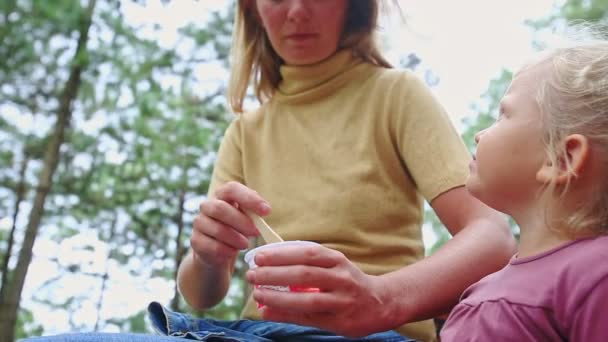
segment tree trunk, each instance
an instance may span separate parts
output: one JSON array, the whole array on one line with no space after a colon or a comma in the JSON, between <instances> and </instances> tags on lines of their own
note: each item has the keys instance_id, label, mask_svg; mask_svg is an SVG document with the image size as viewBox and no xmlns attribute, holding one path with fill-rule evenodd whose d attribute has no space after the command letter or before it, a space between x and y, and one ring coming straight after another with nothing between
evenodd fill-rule
<instances>
[{"instance_id":1,"label":"tree trunk","mask_svg":"<svg viewBox=\"0 0 608 342\"><path fill-rule=\"evenodd\" d=\"M24 240L18 258L17 265L5 292L0 301L0 342L12 342L15 338L15 330L22 290L32 256L32 249L37 235L44 210L45 200L51 188L53 175L56 169L60 152L60 148L65 139L65 133L69 126L72 113L72 104L77 95L81 80L81 74L85 65L81 62L86 51L89 29L91 25L93 11L97 0L90 0L85 14L82 18L80 25L78 42L69 77L60 96L56 124L50 140L45 151L44 162L25 234Z\"/></svg>"},{"instance_id":2,"label":"tree trunk","mask_svg":"<svg viewBox=\"0 0 608 342\"><path fill-rule=\"evenodd\" d=\"M180 294L178 289L177 280L177 275L179 267L181 263L186 252L186 248L182 245L181 240L184 228L184 207L186 191L182 190L179 196L179 200L178 213L176 219L178 230L176 241L175 265L174 276L175 281L174 296L171 301L170 306L171 310L176 311L180 311Z\"/></svg>"},{"instance_id":3,"label":"tree trunk","mask_svg":"<svg viewBox=\"0 0 608 342\"><path fill-rule=\"evenodd\" d=\"M3 298L3 293L5 293L9 277L9 264L12 252L14 241L14 237L17 227L17 219L19 212L20 206L25 197L25 192L26 188L25 183L25 175L29 161L29 157L26 150L27 146L24 149L24 155L19 172L19 180L15 190L15 196L16 196L12 218L12 224L7 243L7 249L3 260L2 269L0 270L2 278L0 284L0 298Z\"/></svg>"}]
</instances>

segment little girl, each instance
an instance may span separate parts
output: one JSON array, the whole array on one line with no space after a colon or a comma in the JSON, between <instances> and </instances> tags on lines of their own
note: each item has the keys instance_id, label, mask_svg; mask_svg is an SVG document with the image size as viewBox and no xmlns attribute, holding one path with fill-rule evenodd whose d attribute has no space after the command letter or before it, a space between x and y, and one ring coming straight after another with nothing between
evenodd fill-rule
<instances>
[{"instance_id":1,"label":"little girl","mask_svg":"<svg viewBox=\"0 0 608 342\"><path fill-rule=\"evenodd\" d=\"M530 63L517 73L501 102L499 118L491 127L478 133L475 139L478 145L476 155L470 165L470 174L466 186L473 195L490 206L513 217L522 230L519 251L505 268L484 278L467 289L450 315L441 334L442 341L606 341L608 337L608 50L608 42L594 42L552 50Z\"/></svg>"}]
</instances>

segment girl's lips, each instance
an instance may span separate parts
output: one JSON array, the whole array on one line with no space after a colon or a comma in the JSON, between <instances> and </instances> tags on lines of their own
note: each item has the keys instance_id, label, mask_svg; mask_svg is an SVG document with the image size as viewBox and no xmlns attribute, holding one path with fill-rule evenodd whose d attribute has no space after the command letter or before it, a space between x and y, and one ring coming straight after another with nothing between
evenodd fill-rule
<instances>
[{"instance_id":1,"label":"girl's lips","mask_svg":"<svg viewBox=\"0 0 608 342\"><path fill-rule=\"evenodd\" d=\"M301 41L314 38L315 36L316 38L316 34L308 33L300 33L296 34L292 34L287 36L287 38L293 40L297 41Z\"/></svg>"}]
</instances>

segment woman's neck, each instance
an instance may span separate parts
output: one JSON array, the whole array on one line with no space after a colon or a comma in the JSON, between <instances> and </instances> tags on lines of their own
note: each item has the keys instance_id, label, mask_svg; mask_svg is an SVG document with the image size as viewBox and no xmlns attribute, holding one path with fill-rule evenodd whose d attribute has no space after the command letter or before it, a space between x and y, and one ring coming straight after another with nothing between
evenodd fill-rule
<instances>
[{"instance_id":1,"label":"woman's neck","mask_svg":"<svg viewBox=\"0 0 608 342\"><path fill-rule=\"evenodd\" d=\"M358 75L357 67L364 63L353 55L352 50L341 50L329 58L314 65L296 66L281 65L280 72L282 80L279 84L276 93L272 96L279 101L311 102L329 96L352 79Z\"/></svg>"}]
</instances>

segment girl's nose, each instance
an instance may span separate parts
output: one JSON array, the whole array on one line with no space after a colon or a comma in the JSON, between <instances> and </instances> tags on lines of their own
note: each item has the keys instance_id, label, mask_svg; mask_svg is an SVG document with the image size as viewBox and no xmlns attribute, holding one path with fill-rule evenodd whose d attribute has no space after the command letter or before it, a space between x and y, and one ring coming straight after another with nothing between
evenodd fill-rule
<instances>
[{"instance_id":1,"label":"girl's nose","mask_svg":"<svg viewBox=\"0 0 608 342\"><path fill-rule=\"evenodd\" d=\"M305 21L310 19L311 15L309 0L290 0L289 3L288 14L288 18L290 21L297 22Z\"/></svg>"}]
</instances>

